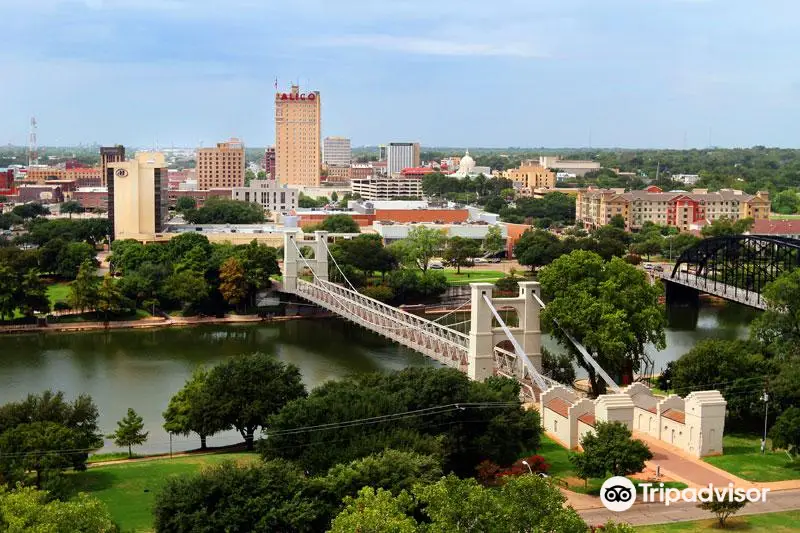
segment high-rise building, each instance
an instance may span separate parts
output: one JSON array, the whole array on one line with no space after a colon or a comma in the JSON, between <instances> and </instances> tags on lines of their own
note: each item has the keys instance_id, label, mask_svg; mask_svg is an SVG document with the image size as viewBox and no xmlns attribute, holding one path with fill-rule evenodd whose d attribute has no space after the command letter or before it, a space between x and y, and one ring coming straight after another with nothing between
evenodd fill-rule
<instances>
[{"instance_id":1,"label":"high-rise building","mask_svg":"<svg viewBox=\"0 0 800 533\"><path fill-rule=\"evenodd\" d=\"M111 163L125 161L125 148L121 144L109 147L100 147L100 161L101 177L100 186L107 186L106 178L108 166Z\"/></svg>"},{"instance_id":2,"label":"high-rise building","mask_svg":"<svg viewBox=\"0 0 800 533\"><path fill-rule=\"evenodd\" d=\"M378 161L386 161L387 157L387 146L385 145L379 145L378 148Z\"/></svg>"},{"instance_id":3,"label":"high-rise building","mask_svg":"<svg viewBox=\"0 0 800 533\"><path fill-rule=\"evenodd\" d=\"M275 179L275 175L276 153L274 147L268 147L265 151L264 159L263 163L264 171L268 179Z\"/></svg>"},{"instance_id":4,"label":"high-rise building","mask_svg":"<svg viewBox=\"0 0 800 533\"><path fill-rule=\"evenodd\" d=\"M351 142L349 138L341 137L326 137L323 141L323 164L335 167L350 167L352 157L351 146Z\"/></svg>"},{"instance_id":5,"label":"high-rise building","mask_svg":"<svg viewBox=\"0 0 800 533\"><path fill-rule=\"evenodd\" d=\"M216 147L202 148L197 148L197 157L196 174L199 189L204 190L215 188L230 188L244 185L245 177L245 149L243 143L238 138L233 138L226 142L218 143Z\"/></svg>"},{"instance_id":6,"label":"high-rise building","mask_svg":"<svg viewBox=\"0 0 800 533\"><path fill-rule=\"evenodd\" d=\"M319 186L321 175L321 100L319 92L300 93L299 86L292 85L289 93L276 93L275 102L276 178L282 184L306 186Z\"/></svg>"},{"instance_id":7,"label":"high-rise building","mask_svg":"<svg viewBox=\"0 0 800 533\"><path fill-rule=\"evenodd\" d=\"M112 223L113 239L134 239L142 241L153 240L156 234L163 232L168 217L168 172L163 152L139 152L133 160L109 163L106 173L106 181L108 185L108 216Z\"/></svg>"},{"instance_id":8,"label":"high-rise building","mask_svg":"<svg viewBox=\"0 0 800 533\"><path fill-rule=\"evenodd\" d=\"M399 175L404 168L415 167L420 167L420 147L419 143L389 143L387 150L387 173L389 177L394 177Z\"/></svg>"}]
</instances>

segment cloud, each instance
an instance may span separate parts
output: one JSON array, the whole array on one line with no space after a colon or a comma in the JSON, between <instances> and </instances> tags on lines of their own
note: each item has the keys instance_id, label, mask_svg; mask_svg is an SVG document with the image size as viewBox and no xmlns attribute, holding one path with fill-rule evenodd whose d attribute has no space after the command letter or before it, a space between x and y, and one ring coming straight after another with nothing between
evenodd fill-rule
<instances>
[{"instance_id":1,"label":"cloud","mask_svg":"<svg viewBox=\"0 0 800 533\"><path fill-rule=\"evenodd\" d=\"M509 41L500 43L484 42L466 42L457 40L434 39L430 38L397 36L382 34L355 34L330 37L303 42L308 45L319 47L355 47L397 52L404 52L424 55L447 56L498 56L528 58L542 58L548 55L545 51L536 47L530 43Z\"/></svg>"}]
</instances>

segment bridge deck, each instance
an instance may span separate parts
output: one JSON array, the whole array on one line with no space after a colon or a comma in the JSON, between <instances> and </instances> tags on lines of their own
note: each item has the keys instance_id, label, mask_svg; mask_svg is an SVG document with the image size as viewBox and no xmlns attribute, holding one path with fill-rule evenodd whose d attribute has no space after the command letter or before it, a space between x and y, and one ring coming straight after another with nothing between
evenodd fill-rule
<instances>
[{"instance_id":1,"label":"bridge deck","mask_svg":"<svg viewBox=\"0 0 800 533\"><path fill-rule=\"evenodd\" d=\"M714 281L714 280L681 271L675 278L671 277L671 272L652 272L655 276L667 281L689 287L732 301L760 309L766 309L766 304L759 293Z\"/></svg>"}]
</instances>

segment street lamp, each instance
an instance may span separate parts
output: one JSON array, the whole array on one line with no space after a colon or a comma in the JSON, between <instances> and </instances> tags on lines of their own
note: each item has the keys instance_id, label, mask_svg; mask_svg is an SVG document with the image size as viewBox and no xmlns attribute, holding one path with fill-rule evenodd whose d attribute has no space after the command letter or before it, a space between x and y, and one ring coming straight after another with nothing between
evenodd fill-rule
<instances>
[{"instance_id":1,"label":"street lamp","mask_svg":"<svg viewBox=\"0 0 800 533\"><path fill-rule=\"evenodd\" d=\"M528 469L530 474L533 475L532 469L529 463L525 460L522 461L522 462Z\"/></svg>"}]
</instances>

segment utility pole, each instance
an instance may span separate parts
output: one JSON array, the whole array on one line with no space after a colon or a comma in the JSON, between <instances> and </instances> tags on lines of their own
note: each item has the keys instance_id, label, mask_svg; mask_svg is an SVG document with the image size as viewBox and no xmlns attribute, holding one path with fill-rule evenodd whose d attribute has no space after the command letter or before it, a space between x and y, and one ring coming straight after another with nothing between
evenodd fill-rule
<instances>
[{"instance_id":1,"label":"utility pole","mask_svg":"<svg viewBox=\"0 0 800 533\"><path fill-rule=\"evenodd\" d=\"M768 401L769 397L768 392L769 383L767 378L764 389L762 399L765 404L765 409L764 428L763 437L761 443L761 454L764 455L765 454L767 433L768 415Z\"/></svg>"}]
</instances>

